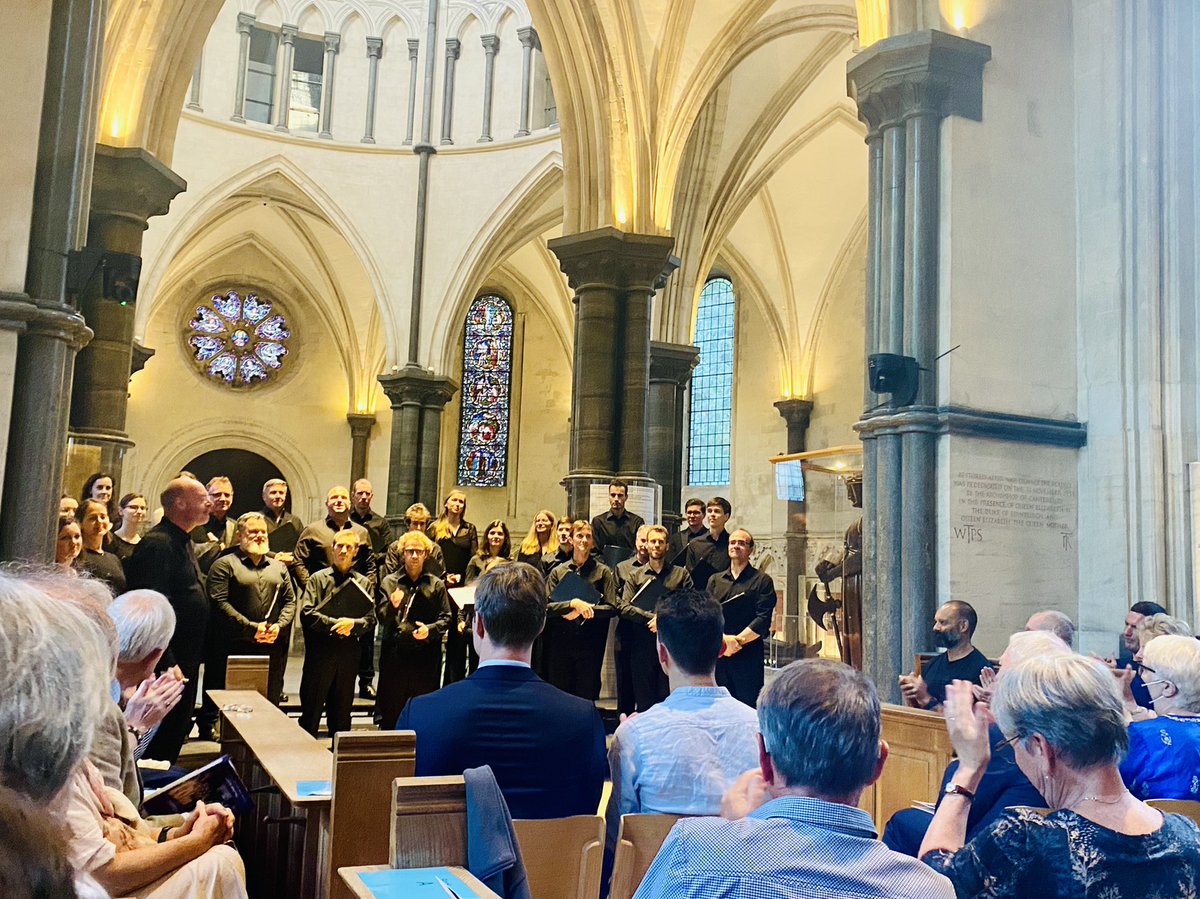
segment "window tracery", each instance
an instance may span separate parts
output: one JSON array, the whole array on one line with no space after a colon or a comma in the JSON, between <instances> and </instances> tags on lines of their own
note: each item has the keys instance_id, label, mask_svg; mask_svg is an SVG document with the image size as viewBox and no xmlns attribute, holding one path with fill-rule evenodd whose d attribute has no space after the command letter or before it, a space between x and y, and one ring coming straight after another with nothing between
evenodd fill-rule
<instances>
[{"instance_id":1,"label":"window tracery","mask_svg":"<svg viewBox=\"0 0 1200 899\"><path fill-rule=\"evenodd\" d=\"M256 294L248 293L244 298L235 290L224 294L216 294L206 303L197 306L195 317L189 321L185 339L198 370L207 377L235 388L241 388L267 381L282 369L292 333L285 317L271 302L260 299Z\"/></svg>"}]
</instances>

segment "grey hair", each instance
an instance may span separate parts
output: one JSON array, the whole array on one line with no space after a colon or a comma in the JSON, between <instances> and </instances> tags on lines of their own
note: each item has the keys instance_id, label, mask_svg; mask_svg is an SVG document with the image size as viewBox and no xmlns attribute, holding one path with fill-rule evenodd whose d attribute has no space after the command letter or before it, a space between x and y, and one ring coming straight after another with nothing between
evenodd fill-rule
<instances>
[{"instance_id":1,"label":"grey hair","mask_svg":"<svg viewBox=\"0 0 1200 899\"><path fill-rule=\"evenodd\" d=\"M1152 639L1142 647L1143 660L1149 668L1153 669L1153 678L1168 681L1176 686L1178 693L1177 705L1181 710L1193 713L1200 713L1200 641L1185 635L1165 635Z\"/></svg>"},{"instance_id":2,"label":"grey hair","mask_svg":"<svg viewBox=\"0 0 1200 899\"><path fill-rule=\"evenodd\" d=\"M807 659L788 664L760 694L757 714L764 743L774 768L790 787L807 787L821 797L846 797L871 783L880 752L881 711L877 692L872 682L862 673L840 662L820 659Z\"/></svg>"},{"instance_id":3,"label":"grey hair","mask_svg":"<svg viewBox=\"0 0 1200 899\"><path fill-rule=\"evenodd\" d=\"M0 572L0 618L5 622L0 631L0 783L44 803L61 790L77 764L89 749L106 704L111 677L107 666L110 649L101 631L76 602L63 602L52 598L28 582Z\"/></svg>"},{"instance_id":4,"label":"grey hair","mask_svg":"<svg viewBox=\"0 0 1200 899\"><path fill-rule=\"evenodd\" d=\"M1176 635L1188 637L1193 637L1193 631L1187 622L1164 613L1159 613L1144 617L1136 626L1135 632L1139 639L1140 646L1144 646L1157 637L1168 635Z\"/></svg>"},{"instance_id":5,"label":"grey hair","mask_svg":"<svg viewBox=\"0 0 1200 899\"><path fill-rule=\"evenodd\" d=\"M1005 670L1004 675L997 679L991 702L991 709L1004 735L1025 740L1040 733L1069 766L1080 770L1119 762L1128 749L1128 736L1122 699L1111 671L1099 661L1073 653L1051 657L1035 656Z\"/></svg>"},{"instance_id":6,"label":"grey hair","mask_svg":"<svg viewBox=\"0 0 1200 899\"><path fill-rule=\"evenodd\" d=\"M1004 660L1002 671L1034 657L1051 657L1071 654L1071 648L1053 632L1044 630L1019 631L1010 636L1007 646L1003 654Z\"/></svg>"},{"instance_id":7,"label":"grey hair","mask_svg":"<svg viewBox=\"0 0 1200 899\"><path fill-rule=\"evenodd\" d=\"M265 528L267 525L267 521L265 517L261 512L253 511L245 513L238 517L236 524L237 532L239 536L245 533L246 528L252 523L261 523Z\"/></svg>"},{"instance_id":8,"label":"grey hair","mask_svg":"<svg viewBox=\"0 0 1200 899\"><path fill-rule=\"evenodd\" d=\"M120 594L108 609L115 624L118 637L118 660L128 664L141 662L156 651L166 649L172 637L176 626L176 616L173 608L162 593L148 589L137 589Z\"/></svg>"},{"instance_id":9,"label":"grey hair","mask_svg":"<svg viewBox=\"0 0 1200 899\"><path fill-rule=\"evenodd\" d=\"M1042 610L1031 616L1029 620L1031 624L1037 619L1037 625L1028 629L1032 631L1047 631L1053 633L1068 647L1072 647L1074 643L1076 628L1071 618L1061 611L1055 610Z\"/></svg>"}]
</instances>

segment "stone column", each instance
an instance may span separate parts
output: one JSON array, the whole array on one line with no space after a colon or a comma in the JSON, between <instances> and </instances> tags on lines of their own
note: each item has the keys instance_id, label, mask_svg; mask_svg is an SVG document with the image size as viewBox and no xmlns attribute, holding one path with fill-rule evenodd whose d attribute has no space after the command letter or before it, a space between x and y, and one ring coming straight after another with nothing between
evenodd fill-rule
<instances>
[{"instance_id":1,"label":"stone column","mask_svg":"<svg viewBox=\"0 0 1200 899\"><path fill-rule=\"evenodd\" d=\"M494 89L494 77L495 57L499 47L499 38L496 34L482 35L481 40L485 53L483 104L483 115L481 135L477 142L491 142L493 138L491 132L492 113Z\"/></svg>"},{"instance_id":2,"label":"stone column","mask_svg":"<svg viewBox=\"0 0 1200 899\"><path fill-rule=\"evenodd\" d=\"M409 65L409 87L407 104L406 129L403 145L411 145L413 141L415 120L415 111L417 91L419 40L410 38L407 42Z\"/></svg>"},{"instance_id":3,"label":"stone column","mask_svg":"<svg viewBox=\"0 0 1200 899\"><path fill-rule=\"evenodd\" d=\"M45 78L29 240L29 255L24 294L0 294L0 329L17 335L4 473L3 505L0 509L0 559L52 560L54 551L59 493L62 485L67 420L74 356L92 335L80 315L65 302L69 255L82 244L98 112L98 74L104 27L104 0L53 0ZM12 337L4 341L12 349Z\"/></svg>"},{"instance_id":4,"label":"stone column","mask_svg":"<svg viewBox=\"0 0 1200 899\"><path fill-rule=\"evenodd\" d=\"M387 501L388 518L402 517L412 503L421 501L431 508L437 508L437 478L440 450L440 426L442 410L459 386L450 380L413 364L378 378L391 403L392 413Z\"/></svg>"},{"instance_id":5,"label":"stone column","mask_svg":"<svg viewBox=\"0 0 1200 899\"><path fill-rule=\"evenodd\" d=\"M682 521L681 509L683 436L686 427L685 406L686 389L699 359L699 349L694 346L652 341L650 345L649 387L647 413L648 423L648 465L651 478L662 487L662 524L673 534Z\"/></svg>"},{"instance_id":6,"label":"stone column","mask_svg":"<svg viewBox=\"0 0 1200 899\"><path fill-rule=\"evenodd\" d=\"M382 52L383 42L382 37L367 37L366 42L368 61L368 77L366 119L364 134L361 143L375 144L374 134L379 60Z\"/></svg>"},{"instance_id":7,"label":"stone column","mask_svg":"<svg viewBox=\"0 0 1200 899\"><path fill-rule=\"evenodd\" d=\"M322 94L321 107L319 113L319 138L331 139L331 121L333 105L335 64L340 45L340 34L327 32L324 35L324 46L325 54L322 87Z\"/></svg>"},{"instance_id":8,"label":"stone column","mask_svg":"<svg viewBox=\"0 0 1200 899\"><path fill-rule=\"evenodd\" d=\"M187 187L185 181L142 148L115 148L99 143L95 148L88 246L83 258L86 281L78 295L78 307L95 336L75 361L74 386L70 404L70 447L67 463L70 471L103 469L112 473L119 489L123 455L132 445L125 430L129 382L133 365L133 338L136 295L111 290L109 271L140 263L143 235L150 217L167 214L172 199Z\"/></svg>"},{"instance_id":9,"label":"stone column","mask_svg":"<svg viewBox=\"0 0 1200 899\"><path fill-rule=\"evenodd\" d=\"M517 35L522 47L522 78L519 128L515 135L517 137L527 136L530 132L530 113L532 66L532 53L537 41L536 31L531 27L524 27L517 30Z\"/></svg>"},{"instance_id":10,"label":"stone column","mask_svg":"<svg viewBox=\"0 0 1200 899\"><path fill-rule=\"evenodd\" d=\"M576 295L570 470L563 483L567 490L568 513L574 517L587 513L589 485L617 475L636 484L652 484L648 469L648 407L650 356L650 300L679 262L671 253L674 239L664 236L630 234L610 226L593 231L558 238L548 242Z\"/></svg>"},{"instance_id":11,"label":"stone column","mask_svg":"<svg viewBox=\"0 0 1200 899\"><path fill-rule=\"evenodd\" d=\"M202 56L197 60L194 68L189 91L189 98L186 108L196 111L203 111L201 101Z\"/></svg>"},{"instance_id":12,"label":"stone column","mask_svg":"<svg viewBox=\"0 0 1200 899\"><path fill-rule=\"evenodd\" d=\"M941 120L950 115L982 119L982 71L991 54L987 46L936 30L903 34L874 44L848 63L848 81L861 118L869 129L869 246L866 323L867 354L886 353L915 358L922 370L914 400L893 395L878 409L878 397L870 393L857 428L864 442L864 670L873 677L885 700L900 701L895 675L912 667L914 654L930 646L930 625L937 601L937 384L934 361L938 351L939 135Z\"/></svg>"},{"instance_id":13,"label":"stone column","mask_svg":"<svg viewBox=\"0 0 1200 899\"><path fill-rule=\"evenodd\" d=\"M445 66L443 100L441 144L445 145L453 143L452 136L454 90L456 62L460 58L461 42L458 38L448 38L445 43Z\"/></svg>"},{"instance_id":14,"label":"stone column","mask_svg":"<svg viewBox=\"0 0 1200 899\"><path fill-rule=\"evenodd\" d=\"M351 433L352 443L351 454L350 483L366 476L368 438L376 423L376 416L372 413L347 413L347 419Z\"/></svg>"},{"instance_id":15,"label":"stone column","mask_svg":"<svg viewBox=\"0 0 1200 899\"><path fill-rule=\"evenodd\" d=\"M275 131L289 131L290 105L290 90L294 59L294 42L299 30L296 25L283 24L280 30L280 46L279 53L280 63L277 67L277 90Z\"/></svg>"},{"instance_id":16,"label":"stone column","mask_svg":"<svg viewBox=\"0 0 1200 899\"><path fill-rule=\"evenodd\" d=\"M807 539L806 503L802 501L788 501L788 521L785 535L786 545L785 592L785 641L788 645L807 647L804 624L805 616L802 582L805 572ZM787 423L786 453L803 453L806 449L806 434L814 402L806 399L794 398L777 401L773 404Z\"/></svg>"},{"instance_id":17,"label":"stone column","mask_svg":"<svg viewBox=\"0 0 1200 899\"><path fill-rule=\"evenodd\" d=\"M237 15L237 31L239 35L239 50L234 105L234 112L230 119L236 122L245 122L244 113L247 67L252 28L256 22L256 16L242 12Z\"/></svg>"}]
</instances>

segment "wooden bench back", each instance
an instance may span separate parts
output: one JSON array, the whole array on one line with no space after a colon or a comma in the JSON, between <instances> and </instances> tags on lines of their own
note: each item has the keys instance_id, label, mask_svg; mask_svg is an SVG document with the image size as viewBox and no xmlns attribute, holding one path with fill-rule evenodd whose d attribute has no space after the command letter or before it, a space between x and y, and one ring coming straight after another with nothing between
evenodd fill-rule
<instances>
[{"instance_id":1,"label":"wooden bench back","mask_svg":"<svg viewBox=\"0 0 1200 899\"><path fill-rule=\"evenodd\" d=\"M1146 801L1148 805L1155 808L1164 813L1170 813L1183 815L1200 825L1200 802L1193 800L1161 799L1151 799Z\"/></svg>"},{"instance_id":2,"label":"wooden bench back","mask_svg":"<svg viewBox=\"0 0 1200 899\"><path fill-rule=\"evenodd\" d=\"M935 801L944 771L953 757L953 748L942 716L938 713L889 704L882 704L882 739L889 745L889 755L880 780L864 792L859 806L871 814L880 833L893 812L909 807L914 800Z\"/></svg>"},{"instance_id":3,"label":"wooden bench back","mask_svg":"<svg viewBox=\"0 0 1200 899\"><path fill-rule=\"evenodd\" d=\"M257 692L268 699L273 699L268 694L270 660L268 656L247 655L241 656L228 656L226 671L225 690L251 690Z\"/></svg>"},{"instance_id":4,"label":"wooden bench back","mask_svg":"<svg viewBox=\"0 0 1200 899\"><path fill-rule=\"evenodd\" d=\"M535 899L598 899L602 874L605 828L604 818L594 815L582 815L567 818L542 820L520 819L513 822L531 893Z\"/></svg>"},{"instance_id":5,"label":"wooden bench back","mask_svg":"<svg viewBox=\"0 0 1200 899\"><path fill-rule=\"evenodd\" d=\"M682 816L667 814L628 814L622 816L618 836L610 885L609 899L630 899L636 891L671 829Z\"/></svg>"},{"instance_id":6,"label":"wooden bench back","mask_svg":"<svg viewBox=\"0 0 1200 899\"><path fill-rule=\"evenodd\" d=\"M465 866L467 862L467 836L465 783L462 775L437 777L399 777L392 782L391 831L388 859L392 867L406 868L446 866Z\"/></svg>"}]
</instances>

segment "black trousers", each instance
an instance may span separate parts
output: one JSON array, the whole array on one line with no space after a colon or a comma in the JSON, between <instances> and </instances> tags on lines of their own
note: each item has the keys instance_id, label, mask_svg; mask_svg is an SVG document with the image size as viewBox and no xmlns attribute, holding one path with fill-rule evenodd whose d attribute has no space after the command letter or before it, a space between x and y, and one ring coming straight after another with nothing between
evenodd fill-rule
<instances>
[{"instance_id":1,"label":"black trousers","mask_svg":"<svg viewBox=\"0 0 1200 899\"><path fill-rule=\"evenodd\" d=\"M471 642L469 625L460 633L457 628L457 620L459 613L459 608L451 598L450 602L452 613L451 621L445 644L445 669L443 683L447 685L465 679L467 672L468 646Z\"/></svg>"},{"instance_id":2,"label":"black trousers","mask_svg":"<svg viewBox=\"0 0 1200 899\"><path fill-rule=\"evenodd\" d=\"M716 675L718 684L727 688L733 697L752 707L756 707L758 695L761 691L764 684L764 645L761 639L748 644L736 654L728 658L723 657L718 660Z\"/></svg>"},{"instance_id":3,"label":"black trousers","mask_svg":"<svg viewBox=\"0 0 1200 899\"><path fill-rule=\"evenodd\" d=\"M440 636L434 635L427 640L430 646L419 646L416 641L388 643L382 646L379 667L379 680L376 704L376 713L382 729L394 729L401 712L411 698L436 691L439 686L442 657Z\"/></svg>"},{"instance_id":4,"label":"black trousers","mask_svg":"<svg viewBox=\"0 0 1200 899\"><path fill-rule=\"evenodd\" d=\"M627 651L629 658L630 675L632 684L634 710L641 713L666 698L669 692L669 683L658 659L656 635L643 625L634 625L635 629L640 627L640 632L635 631L629 638Z\"/></svg>"},{"instance_id":5,"label":"black trousers","mask_svg":"<svg viewBox=\"0 0 1200 899\"><path fill-rule=\"evenodd\" d=\"M362 635L358 677L361 685L371 684L375 676L375 654L376 648L375 644L376 630L375 622L372 622L366 632Z\"/></svg>"},{"instance_id":6,"label":"black trousers","mask_svg":"<svg viewBox=\"0 0 1200 899\"><path fill-rule=\"evenodd\" d=\"M560 617L547 623L549 657L546 662L549 682L565 692L593 701L598 700L601 683L601 672L608 635L609 623L607 619L592 619L582 624L577 621L565 621Z\"/></svg>"},{"instance_id":7,"label":"black trousers","mask_svg":"<svg viewBox=\"0 0 1200 899\"><path fill-rule=\"evenodd\" d=\"M631 714L636 710L631 649L635 638L634 629L638 627L638 623L621 619L616 625L614 653L616 676L617 710L619 714Z\"/></svg>"},{"instance_id":8,"label":"black trousers","mask_svg":"<svg viewBox=\"0 0 1200 899\"><path fill-rule=\"evenodd\" d=\"M361 646L358 638L317 635L307 631L304 663L300 691L301 713L299 725L315 737L318 731L322 710L326 713L330 735L351 729L351 715L355 691L355 679L359 665Z\"/></svg>"}]
</instances>

